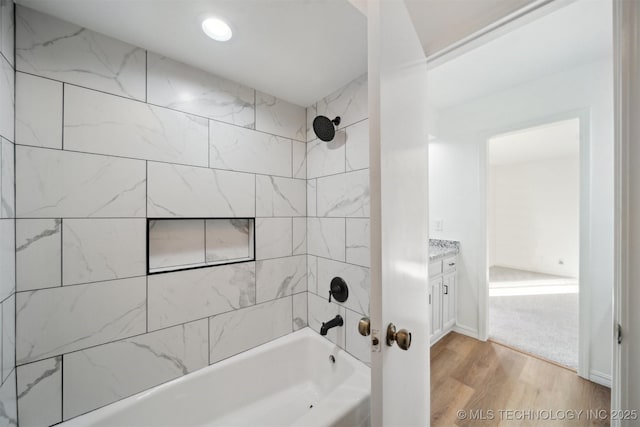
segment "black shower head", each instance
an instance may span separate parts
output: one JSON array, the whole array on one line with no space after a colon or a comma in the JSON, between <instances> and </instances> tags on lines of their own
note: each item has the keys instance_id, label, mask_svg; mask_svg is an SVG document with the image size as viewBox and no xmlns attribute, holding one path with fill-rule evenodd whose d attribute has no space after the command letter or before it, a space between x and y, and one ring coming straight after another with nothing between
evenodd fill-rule
<instances>
[{"instance_id":1,"label":"black shower head","mask_svg":"<svg viewBox=\"0 0 640 427\"><path fill-rule=\"evenodd\" d=\"M335 129L340 123L340 117L338 116L332 120L325 116L317 116L313 122L313 127L314 131L318 138L326 142L333 140L335 133Z\"/></svg>"}]
</instances>

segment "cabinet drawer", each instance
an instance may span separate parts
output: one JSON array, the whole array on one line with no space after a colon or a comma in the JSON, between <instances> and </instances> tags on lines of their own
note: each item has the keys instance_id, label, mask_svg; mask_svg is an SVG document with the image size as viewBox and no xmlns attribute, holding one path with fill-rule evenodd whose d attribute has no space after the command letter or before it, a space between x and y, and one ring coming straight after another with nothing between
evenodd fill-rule
<instances>
[{"instance_id":1,"label":"cabinet drawer","mask_svg":"<svg viewBox=\"0 0 640 427\"><path fill-rule=\"evenodd\" d=\"M443 260L443 272L446 273L450 271L456 270L457 258L457 256L453 256Z\"/></svg>"},{"instance_id":2,"label":"cabinet drawer","mask_svg":"<svg viewBox=\"0 0 640 427\"><path fill-rule=\"evenodd\" d=\"M443 269L442 260L436 260L438 261L433 261L429 263L428 271L429 277L432 277L440 275L443 271Z\"/></svg>"}]
</instances>

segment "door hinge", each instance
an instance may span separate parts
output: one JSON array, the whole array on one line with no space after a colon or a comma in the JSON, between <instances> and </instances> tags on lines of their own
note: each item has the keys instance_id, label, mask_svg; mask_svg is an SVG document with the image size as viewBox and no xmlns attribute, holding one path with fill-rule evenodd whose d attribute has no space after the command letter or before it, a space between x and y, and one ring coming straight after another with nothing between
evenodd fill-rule
<instances>
[{"instance_id":1,"label":"door hinge","mask_svg":"<svg viewBox=\"0 0 640 427\"><path fill-rule=\"evenodd\" d=\"M622 326L619 324L617 324L617 343L620 344L622 343L623 339L622 330Z\"/></svg>"}]
</instances>

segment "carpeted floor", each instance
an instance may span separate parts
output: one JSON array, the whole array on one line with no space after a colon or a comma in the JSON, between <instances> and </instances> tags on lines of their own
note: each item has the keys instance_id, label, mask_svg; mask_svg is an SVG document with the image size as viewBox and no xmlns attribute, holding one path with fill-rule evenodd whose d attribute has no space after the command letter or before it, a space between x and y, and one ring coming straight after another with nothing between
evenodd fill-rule
<instances>
[{"instance_id":1,"label":"carpeted floor","mask_svg":"<svg viewBox=\"0 0 640 427\"><path fill-rule=\"evenodd\" d=\"M499 267L492 267L490 271L490 301L489 334L492 339L510 346L556 362L576 370L578 361L578 287L576 279L510 269Z\"/></svg>"}]
</instances>

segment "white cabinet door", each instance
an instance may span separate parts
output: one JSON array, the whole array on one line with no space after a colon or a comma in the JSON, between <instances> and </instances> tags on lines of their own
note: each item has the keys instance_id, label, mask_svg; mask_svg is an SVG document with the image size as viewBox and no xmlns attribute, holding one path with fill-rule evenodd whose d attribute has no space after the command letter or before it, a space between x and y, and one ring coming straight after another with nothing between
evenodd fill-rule
<instances>
[{"instance_id":1,"label":"white cabinet door","mask_svg":"<svg viewBox=\"0 0 640 427\"><path fill-rule=\"evenodd\" d=\"M442 323L443 283L443 277L430 280L431 304L431 341L441 333L443 325Z\"/></svg>"},{"instance_id":2,"label":"white cabinet door","mask_svg":"<svg viewBox=\"0 0 640 427\"><path fill-rule=\"evenodd\" d=\"M455 295L456 287L456 272L455 270L443 276L442 299L442 322L445 329L455 325L456 310L455 303L456 299Z\"/></svg>"}]
</instances>

